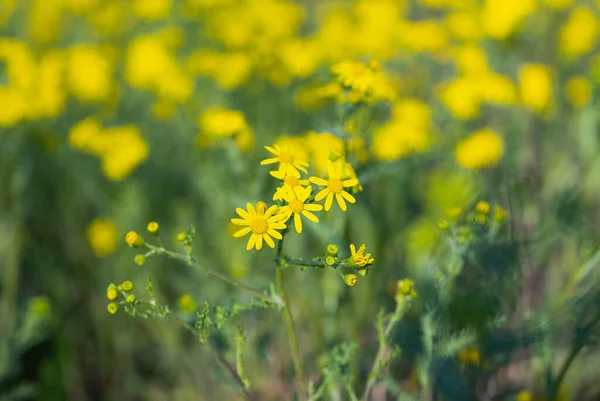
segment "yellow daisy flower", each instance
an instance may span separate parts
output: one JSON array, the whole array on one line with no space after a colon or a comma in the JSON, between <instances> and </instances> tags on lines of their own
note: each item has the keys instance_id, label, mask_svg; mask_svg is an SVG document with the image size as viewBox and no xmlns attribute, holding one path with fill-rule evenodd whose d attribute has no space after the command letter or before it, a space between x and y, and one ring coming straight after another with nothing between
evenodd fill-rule
<instances>
[{"instance_id":1,"label":"yellow daisy flower","mask_svg":"<svg viewBox=\"0 0 600 401\"><path fill-rule=\"evenodd\" d=\"M307 174L306 168L308 163L298 159L297 151L292 147L287 146L281 147L274 145L274 147L266 146L264 148L277 157L275 157L266 159L260 162L262 166L279 162L279 167L277 171L280 175L300 177L299 170Z\"/></svg>"},{"instance_id":2,"label":"yellow daisy flower","mask_svg":"<svg viewBox=\"0 0 600 401\"><path fill-rule=\"evenodd\" d=\"M231 221L234 225L246 226L232 235L237 239L251 232L252 233L248 241L246 249L250 250L255 247L258 251L262 248L263 240L272 248L276 247L271 236L281 241L282 235L277 230L285 229L286 225L281 221L283 216L279 214L275 214L278 210L278 206L274 205L265 210L262 208L256 209L251 203L247 203L246 210L236 207L236 211L241 218L232 218Z\"/></svg>"},{"instance_id":3,"label":"yellow daisy flower","mask_svg":"<svg viewBox=\"0 0 600 401\"><path fill-rule=\"evenodd\" d=\"M363 243L357 252L354 244L350 244L351 257L355 265L362 267L367 265L371 265L374 261L370 253L364 254L366 247Z\"/></svg>"},{"instance_id":4,"label":"yellow daisy flower","mask_svg":"<svg viewBox=\"0 0 600 401\"><path fill-rule=\"evenodd\" d=\"M288 204L280 208L280 212L285 216L283 220L287 221L293 214L294 216L294 224L295 228L298 233L302 233L302 221L300 215L302 214L308 219L318 224L319 220L312 212L315 211L319 211L323 209L323 205L308 203L310 204L305 204L306 200L309 198L313 188L310 186L301 190L300 190L298 195L293 190L288 190L282 195Z\"/></svg>"},{"instance_id":5,"label":"yellow daisy flower","mask_svg":"<svg viewBox=\"0 0 600 401\"><path fill-rule=\"evenodd\" d=\"M283 185L277 189L272 199L279 201L284 199L285 191L292 191L298 196L303 191L305 187L309 185L309 179L302 179L298 177L289 175L281 174L277 171L273 171L269 173L274 177L279 179L283 181Z\"/></svg>"},{"instance_id":6,"label":"yellow daisy flower","mask_svg":"<svg viewBox=\"0 0 600 401\"><path fill-rule=\"evenodd\" d=\"M335 165L331 161L327 161L327 168L328 180L317 177L312 177L308 180L313 183L320 186L327 186L316 195L315 200L319 201L326 197L325 206L325 211L329 211L331 207L334 195L340 207L345 212L347 208L345 200L351 203L355 203L355 199L351 194L344 190L344 187L353 187L358 185L359 181L355 178L343 180L341 179L343 166L340 162Z\"/></svg>"}]
</instances>

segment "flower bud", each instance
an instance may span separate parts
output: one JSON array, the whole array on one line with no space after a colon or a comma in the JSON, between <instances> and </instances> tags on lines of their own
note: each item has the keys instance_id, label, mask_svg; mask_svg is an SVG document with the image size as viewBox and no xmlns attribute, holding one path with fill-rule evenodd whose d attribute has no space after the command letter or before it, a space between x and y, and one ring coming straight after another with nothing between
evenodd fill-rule
<instances>
[{"instance_id":1,"label":"flower bud","mask_svg":"<svg viewBox=\"0 0 600 401\"><path fill-rule=\"evenodd\" d=\"M157 235L158 235L160 227L158 223L156 222L150 222L147 226L147 231L151 234L156 236Z\"/></svg>"},{"instance_id":2,"label":"flower bud","mask_svg":"<svg viewBox=\"0 0 600 401\"><path fill-rule=\"evenodd\" d=\"M112 302L108 304L107 309L110 314L116 314L119 308L119 304L116 302Z\"/></svg>"},{"instance_id":3,"label":"flower bud","mask_svg":"<svg viewBox=\"0 0 600 401\"><path fill-rule=\"evenodd\" d=\"M327 254L330 256L337 257L338 255L338 248L337 246L333 244L329 244L327 247Z\"/></svg>"},{"instance_id":4,"label":"flower bud","mask_svg":"<svg viewBox=\"0 0 600 401\"><path fill-rule=\"evenodd\" d=\"M413 290L414 283L412 280L408 279L403 279L398 282L398 293L402 295L406 296L410 295Z\"/></svg>"},{"instance_id":5,"label":"flower bud","mask_svg":"<svg viewBox=\"0 0 600 401\"><path fill-rule=\"evenodd\" d=\"M329 266L333 266L336 262L336 258L332 256L327 256L325 259L325 263Z\"/></svg>"},{"instance_id":6,"label":"flower bud","mask_svg":"<svg viewBox=\"0 0 600 401\"><path fill-rule=\"evenodd\" d=\"M179 233L178 235L177 233L176 239L178 242L182 242L186 241L187 236L186 233Z\"/></svg>"},{"instance_id":7,"label":"flower bud","mask_svg":"<svg viewBox=\"0 0 600 401\"><path fill-rule=\"evenodd\" d=\"M266 203L262 201L258 201L255 206L256 212L259 216L264 214L266 211L268 207Z\"/></svg>"},{"instance_id":8,"label":"flower bud","mask_svg":"<svg viewBox=\"0 0 600 401\"><path fill-rule=\"evenodd\" d=\"M114 283L112 283L108 286L107 291L107 298L111 301L113 301L118 298L118 294L117 287Z\"/></svg>"},{"instance_id":9,"label":"flower bud","mask_svg":"<svg viewBox=\"0 0 600 401\"><path fill-rule=\"evenodd\" d=\"M133 288L133 283L130 281L124 281L121 285L123 290L128 292L132 290Z\"/></svg>"},{"instance_id":10,"label":"flower bud","mask_svg":"<svg viewBox=\"0 0 600 401\"><path fill-rule=\"evenodd\" d=\"M134 294L129 294L126 299L126 302L130 304L134 304L136 300L136 298Z\"/></svg>"},{"instance_id":11,"label":"flower bud","mask_svg":"<svg viewBox=\"0 0 600 401\"><path fill-rule=\"evenodd\" d=\"M368 268L362 268L358 270L358 273L362 276L366 276L368 272Z\"/></svg>"},{"instance_id":12,"label":"flower bud","mask_svg":"<svg viewBox=\"0 0 600 401\"><path fill-rule=\"evenodd\" d=\"M355 286L357 284L358 278L355 274L347 274L345 275L344 276L344 280L345 284L351 287Z\"/></svg>"},{"instance_id":13,"label":"flower bud","mask_svg":"<svg viewBox=\"0 0 600 401\"><path fill-rule=\"evenodd\" d=\"M146 259L144 254L139 254L135 256L134 260L137 265L142 266L146 263L145 262Z\"/></svg>"},{"instance_id":14,"label":"flower bud","mask_svg":"<svg viewBox=\"0 0 600 401\"><path fill-rule=\"evenodd\" d=\"M140 247L144 245L144 239L138 234L134 231L131 231L127 233L126 237L126 241L129 246L133 248L136 247Z\"/></svg>"}]
</instances>

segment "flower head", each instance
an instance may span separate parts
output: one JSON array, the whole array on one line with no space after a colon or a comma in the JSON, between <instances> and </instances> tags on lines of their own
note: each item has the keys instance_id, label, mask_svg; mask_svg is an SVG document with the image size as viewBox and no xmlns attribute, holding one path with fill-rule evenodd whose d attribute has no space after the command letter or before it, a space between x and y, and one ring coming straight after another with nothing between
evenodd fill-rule
<instances>
[{"instance_id":1,"label":"flower head","mask_svg":"<svg viewBox=\"0 0 600 401\"><path fill-rule=\"evenodd\" d=\"M344 188L359 186L359 179L353 178L342 180L342 171L343 165L338 162L335 166L332 161L327 161L327 168L328 180L317 177L311 177L310 180L314 184L327 187L316 194L315 200L319 201L325 198L325 210L330 211L334 195L338 204L343 211L347 211L347 208L345 200L351 203L355 203L355 199L351 194L344 190Z\"/></svg>"},{"instance_id":2,"label":"flower head","mask_svg":"<svg viewBox=\"0 0 600 401\"><path fill-rule=\"evenodd\" d=\"M272 237L281 240L283 236L277 230L285 229L286 225L281 220L283 216L280 214L275 214L278 210L278 206L274 205L263 211L262 207L257 210L251 203L247 203L246 210L236 207L236 211L241 218L234 218L230 220L234 225L246 226L232 235L236 238L241 237L251 232L246 249L250 250L255 247L258 251L262 248L263 240L273 249L275 246Z\"/></svg>"},{"instance_id":3,"label":"flower head","mask_svg":"<svg viewBox=\"0 0 600 401\"><path fill-rule=\"evenodd\" d=\"M455 149L455 154L458 164L467 169L478 170L488 167L495 167L503 156L505 151L503 138L497 132L490 128L486 128L475 132L458 143Z\"/></svg>"},{"instance_id":4,"label":"flower head","mask_svg":"<svg viewBox=\"0 0 600 401\"><path fill-rule=\"evenodd\" d=\"M370 253L364 254L366 247L363 243L357 252L354 244L350 244L351 258L351 264L354 264L354 267L359 266L357 267L362 267L370 265L374 262L374 258L372 258Z\"/></svg>"},{"instance_id":5,"label":"flower head","mask_svg":"<svg viewBox=\"0 0 600 401\"><path fill-rule=\"evenodd\" d=\"M313 187L310 186L298 191L298 193L293 191L287 191L283 196L288 205L280 207L280 213L285 216L282 220L288 220L293 214L294 218L294 224L295 228L298 233L302 233L302 221L300 216L301 214L313 222L318 223L319 219L311 212L323 210L323 206L318 204L305 203L310 196Z\"/></svg>"},{"instance_id":6,"label":"flower head","mask_svg":"<svg viewBox=\"0 0 600 401\"><path fill-rule=\"evenodd\" d=\"M266 146L265 147L269 152L276 156L276 157L266 159L261 161L261 165L266 165L275 163L279 163L279 167L277 171L278 175L301 177L300 176L299 170L307 174L306 168L308 164L298 158L298 151L293 147L287 146L281 147L275 144L274 147Z\"/></svg>"},{"instance_id":7,"label":"flower head","mask_svg":"<svg viewBox=\"0 0 600 401\"><path fill-rule=\"evenodd\" d=\"M285 193L288 191L293 191L298 197L305 187L309 185L309 179L302 179L296 176L283 174L278 171L271 171L270 174L274 177L279 179L283 181L283 185L277 188L276 192L273 196L273 200L282 201L285 197Z\"/></svg>"}]
</instances>

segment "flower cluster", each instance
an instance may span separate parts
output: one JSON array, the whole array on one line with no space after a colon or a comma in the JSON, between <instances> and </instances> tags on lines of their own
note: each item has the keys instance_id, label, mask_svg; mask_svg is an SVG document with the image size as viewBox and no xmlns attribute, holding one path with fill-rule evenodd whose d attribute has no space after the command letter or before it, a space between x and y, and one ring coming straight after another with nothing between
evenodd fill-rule
<instances>
[{"instance_id":1,"label":"flower cluster","mask_svg":"<svg viewBox=\"0 0 600 401\"><path fill-rule=\"evenodd\" d=\"M495 233L504 222L506 218L506 212L501 206L497 205L491 206L487 201L479 201L470 212L464 213L462 209L457 207L450 208L446 212L446 217L438 221L438 227L443 230L448 230L453 237L455 237L457 242L461 244L469 244L476 241L479 235L485 232Z\"/></svg>"},{"instance_id":2,"label":"flower cluster","mask_svg":"<svg viewBox=\"0 0 600 401\"><path fill-rule=\"evenodd\" d=\"M135 305L139 302L133 293L131 293L134 287L132 281L125 281L118 285L113 283L109 284L106 294L109 301L110 301L107 307L108 312L112 314L117 313L121 304Z\"/></svg>"}]
</instances>

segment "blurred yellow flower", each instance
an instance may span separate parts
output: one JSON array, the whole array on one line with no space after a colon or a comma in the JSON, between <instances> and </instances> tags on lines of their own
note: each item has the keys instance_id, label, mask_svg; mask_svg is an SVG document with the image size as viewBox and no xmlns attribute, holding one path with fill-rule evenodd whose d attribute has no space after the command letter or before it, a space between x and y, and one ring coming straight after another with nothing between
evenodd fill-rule
<instances>
[{"instance_id":1,"label":"blurred yellow flower","mask_svg":"<svg viewBox=\"0 0 600 401\"><path fill-rule=\"evenodd\" d=\"M492 38L501 40L506 38L512 34L526 17L534 12L536 8L536 0L485 0L481 16L483 25L486 33Z\"/></svg>"},{"instance_id":2,"label":"blurred yellow flower","mask_svg":"<svg viewBox=\"0 0 600 401\"><path fill-rule=\"evenodd\" d=\"M100 218L94 220L88 227L86 231L86 236L88 243L94 252L98 257L104 257L113 253L117 247L118 239L118 235L117 230L113 222L110 219Z\"/></svg>"},{"instance_id":3,"label":"blurred yellow flower","mask_svg":"<svg viewBox=\"0 0 600 401\"><path fill-rule=\"evenodd\" d=\"M36 43L43 44L48 44L58 39L58 37L63 27L62 10L61 4L63 0L33 0L30 2L29 17L29 32L30 36Z\"/></svg>"},{"instance_id":4,"label":"blurred yellow flower","mask_svg":"<svg viewBox=\"0 0 600 401\"><path fill-rule=\"evenodd\" d=\"M164 19L169 16L172 6L172 0L132 0L132 8L134 15L141 19L152 20L157 20Z\"/></svg>"},{"instance_id":5,"label":"blurred yellow flower","mask_svg":"<svg viewBox=\"0 0 600 401\"><path fill-rule=\"evenodd\" d=\"M315 171L319 174L325 171L328 161L333 154L337 157L344 155L344 141L340 138L333 134L328 132L323 132L309 131L303 136L304 144L304 148L308 151L311 165Z\"/></svg>"},{"instance_id":6,"label":"blurred yellow flower","mask_svg":"<svg viewBox=\"0 0 600 401\"><path fill-rule=\"evenodd\" d=\"M455 154L458 164L467 169L478 170L483 168L496 166L504 154L504 141L497 132L490 128L485 128L471 134L470 136L464 139L457 144L455 150Z\"/></svg>"},{"instance_id":7,"label":"blurred yellow flower","mask_svg":"<svg viewBox=\"0 0 600 401\"><path fill-rule=\"evenodd\" d=\"M254 136L252 131L245 119L244 114L240 111L231 110L218 107L214 107L208 109L199 116L198 123L200 131L196 139L196 143L202 147L208 146L224 138L233 138L238 146L241 150L248 150L254 143Z\"/></svg>"},{"instance_id":8,"label":"blurred yellow flower","mask_svg":"<svg viewBox=\"0 0 600 401\"><path fill-rule=\"evenodd\" d=\"M549 67L541 64L524 64L519 71L519 85L521 102L527 107L536 112L542 112L546 110L550 102L552 94L552 74Z\"/></svg>"},{"instance_id":9,"label":"blurred yellow flower","mask_svg":"<svg viewBox=\"0 0 600 401\"><path fill-rule=\"evenodd\" d=\"M402 47L410 51L417 52L433 53L438 52L444 48L448 42L448 34L444 26L440 21L431 19L432 20L410 21L401 21L398 25L397 31L400 43Z\"/></svg>"},{"instance_id":10,"label":"blurred yellow flower","mask_svg":"<svg viewBox=\"0 0 600 401\"><path fill-rule=\"evenodd\" d=\"M311 212L323 210L323 205L311 203L306 203L312 192L312 187L308 186L297 191L296 192L288 190L284 192L283 197L287 204L287 205L280 207L278 212L286 216L280 221L285 222L293 215L294 217L294 227L298 233L302 233L302 224L301 215L313 222L318 223L319 221L318 217Z\"/></svg>"},{"instance_id":11,"label":"blurred yellow flower","mask_svg":"<svg viewBox=\"0 0 600 401\"><path fill-rule=\"evenodd\" d=\"M277 230L286 229L286 225L280 221L285 217L277 213L279 208L275 204L265 211L255 209L254 205L247 203L246 210L236 207L236 211L241 218L234 218L230 220L234 225L246 226L232 235L237 239L251 232L246 249L251 251L255 246L257 250L261 250L263 243L263 239L271 248L275 247L272 237L281 241L282 235Z\"/></svg>"},{"instance_id":12,"label":"blurred yellow flower","mask_svg":"<svg viewBox=\"0 0 600 401\"><path fill-rule=\"evenodd\" d=\"M276 163L280 163L276 174L280 175L300 177L300 171L307 173L306 168L309 164L298 158L299 155L296 147L286 145L286 146L281 147L276 144L272 147L265 145L265 149L277 157L268 158L261 161L261 165L267 165Z\"/></svg>"},{"instance_id":13,"label":"blurred yellow flower","mask_svg":"<svg viewBox=\"0 0 600 401\"><path fill-rule=\"evenodd\" d=\"M331 71L335 78L342 86L359 95L358 100L389 100L393 99L395 95L389 82L380 70L372 68L374 64L367 64L359 62L349 61L343 61L332 66Z\"/></svg>"},{"instance_id":14,"label":"blurred yellow flower","mask_svg":"<svg viewBox=\"0 0 600 401\"><path fill-rule=\"evenodd\" d=\"M61 0L63 6L65 10L77 14L82 15L87 13L91 11L98 6L100 0Z\"/></svg>"},{"instance_id":15,"label":"blurred yellow flower","mask_svg":"<svg viewBox=\"0 0 600 401\"><path fill-rule=\"evenodd\" d=\"M447 14L445 23L449 33L452 37L458 40L473 41L482 38L483 32L479 15L475 10L458 10Z\"/></svg>"},{"instance_id":16,"label":"blurred yellow flower","mask_svg":"<svg viewBox=\"0 0 600 401\"><path fill-rule=\"evenodd\" d=\"M253 64L251 57L246 52L230 52L224 53L205 49L194 52L190 55L187 61L187 66L190 72L199 76L210 77L216 81L218 85L224 89L232 89L240 86L248 80L252 72Z\"/></svg>"},{"instance_id":17,"label":"blurred yellow flower","mask_svg":"<svg viewBox=\"0 0 600 401\"><path fill-rule=\"evenodd\" d=\"M195 312L197 309L197 305L192 297L188 294L182 294L177 301L179 309L184 312Z\"/></svg>"},{"instance_id":18,"label":"blurred yellow flower","mask_svg":"<svg viewBox=\"0 0 600 401\"><path fill-rule=\"evenodd\" d=\"M105 50L93 45L78 45L68 49L67 76L67 80L71 93L80 100L90 102L97 102L107 100L110 96L114 89L113 75L114 67L113 63Z\"/></svg>"},{"instance_id":19,"label":"blurred yellow flower","mask_svg":"<svg viewBox=\"0 0 600 401\"><path fill-rule=\"evenodd\" d=\"M595 45L600 27L598 20L593 11L584 6L578 6L572 10L569 18L560 30L559 35L559 48L562 53L567 56L574 57L583 55L589 53Z\"/></svg>"},{"instance_id":20,"label":"blurred yellow flower","mask_svg":"<svg viewBox=\"0 0 600 401\"><path fill-rule=\"evenodd\" d=\"M455 57L456 63L460 71L464 74L480 74L488 72L489 70L486 53L480 46L474 45L462 45L455 50Z\"/></svg>"},{"instance_id":21,"label":"blurred yellow flower","mask_svg":"<svg viewBox=\"0 0 600 401\"><path fill-rule=\"evenodd\" d=\"M343 180L341 179L343 166L343 160L339 159L334 166L334 162L328 160L326 169L328 177L327 180L317 177L310 177L310 182L320 186L324 186L326 187L316 194L315 199L316 201L320 201L325 198L325 211L329 211L331 207L334 195L338 204L343 211L347 211L347 206L344 199L351 203L355 203L355 199L351 194L344 190L345 187L352 187L358 185L358 179L349 179Z\"/></svg>"},{"instance_id":22,"label":"blurred yellow flower","mask_svg":"<svg viewBox=\"0 0 600 401\"><path fill-rule=\"evenodd\" d=\"M521 391L517 394L516 401L534 401L534 398L532 393L528 391Z\"/></svg>"},{"instance_id":23,"label":"blurred yellow flower","mask_svg":"<svg viewBox=\"0 0 600 401\"><path fill-rule=\"evenodd\" d=\"M586 77L582 76L573 76L567 80L566 85L566 95L567 99L572 106L579 108L584 106L589 103L592 96L592 86L590 82Z\"/></svg>"},{"instance_id":24,"label":"blurred yellow flower","mask_svg":"<svg viewBox=\"0 0 600 401\"><path fill-rule=\"evenodd\" d=\"M469 347L460 351L458 355L458 359L462 364L466 364L479 365L481 358L480 353L478 349L474 347Z\"/></svg>"},{"instance_id":25,"label":"blurred yellow flower","mask_svg":"<svg viewBox=\"0 0 600 401\"><path fill-rule=\"evenodd\" d=\"M573 4L574 0L543 0L543 3L550 7L554 9L564 9L568 7Z\"/></svg>"}]
</instances>

